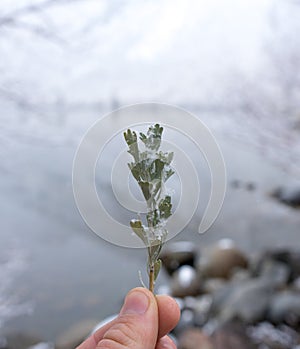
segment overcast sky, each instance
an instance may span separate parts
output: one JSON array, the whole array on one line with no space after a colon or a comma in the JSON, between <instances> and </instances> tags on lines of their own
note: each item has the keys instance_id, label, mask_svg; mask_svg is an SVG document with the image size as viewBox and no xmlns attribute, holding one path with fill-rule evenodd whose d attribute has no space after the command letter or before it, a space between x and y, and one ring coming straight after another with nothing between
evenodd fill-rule
<instances>
[{"instance_id":1,"label":"overcast sky","mask_svg":"<svg viewBox=\"0 0 300 349\"><path fill-rule=\"evenodd\" d=\"M251 108L242 123L239 114L236 119L231 114L222 119L216 114L213 119L227 132L242 134L241 139L256 135L263 147L269 142L271 151L278 157L278 146L282 146L282 156L295 150L294 158L299 158L296 145L290 146L299 139L297 130L291 131L298 122L300 126L299 111L299 87L300 35L300 6L288 0L84 0L1 0L0 14L0 88L1 126L7 130L7 138L11 139L10 133L16 133L20 121L27 123L28 134L40 132L42 139L49 134L59 134L55 126L51 133L50 125L55 124L61 133L60 123L65 114L40 112L31 117L31 107L43 105L50 106L60 103L99 103L111 107L113 99L117 99L120 105L139 102L155 101L183 105L190 103L218 106L222 109L224 105L246 105ZM80 118L72 114L64 131L72 133ZM14 118L15 103L19 107L18 118ZM23 125L15 139L20 139L24 129ZM293 83L297 88L292 90Z\"/></svg>"},{"instance_id":2,"label":"overcast sky","mask_svg":"<svg viewBox=\"0 0 300 349\"><path fill-rule=\"evenodd\" d=\"M251 74L260 62L262 54L262 44L268 32L270 10L274 1L268 0L193 0L133 1L86 0L73 3L47 6L43 11L25 12L21 15L17 15L17 25L2 26L0 44L2 77L8 89L23 93L29 90L36 92L35 97L28 95L33 100L42 98L50 101L60 96L72 100L93 101L110 98L115 95L124 100L132 101L157 99L175 103L181 101L194 102L218 94L224 80L228 80L229 72L235 70ZM2 14L8 14L31 3L39 4L44 1L1 0ZM48 38L38 34L38 31L52 34ZM30 26L36 29L30 31Z\"/></svg>"}]
</instances>

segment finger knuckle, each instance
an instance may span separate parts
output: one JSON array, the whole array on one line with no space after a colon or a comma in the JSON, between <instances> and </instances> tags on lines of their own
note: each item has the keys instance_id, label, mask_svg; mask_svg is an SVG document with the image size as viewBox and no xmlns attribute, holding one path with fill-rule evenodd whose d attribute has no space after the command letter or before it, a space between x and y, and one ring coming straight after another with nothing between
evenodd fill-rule
<instances>
[{"instance_id":1,"label":"finger knuckle","mask_svg":"<svg viewBox=\"0 0 300 349\"><path fill-rule=\"evenodd\" d=\"M128 347L127 348L113 340L109 339L102 339L98 344L96 348L97 349L127 349Z\"/></svg>"},{"instance_id":2,"label":"finger knuckle","mask_svg":"<svg viewBox=\"0 0 300 349\"><path fill-rule=\"evenodd\" d=\"M112 326L104 335L102 341L101 340L97 349L124 349L129 347L134 349L137 337L137 332L133 324L127 319L120 319L120 321Z\"/></svg>"}]
</instances>

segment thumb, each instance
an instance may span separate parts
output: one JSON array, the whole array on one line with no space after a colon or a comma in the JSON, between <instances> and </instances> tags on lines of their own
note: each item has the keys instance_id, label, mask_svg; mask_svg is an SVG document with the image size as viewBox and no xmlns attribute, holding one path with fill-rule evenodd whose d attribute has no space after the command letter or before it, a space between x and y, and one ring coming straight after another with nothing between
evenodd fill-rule
<instances>
[{"instance_id":1,"label":"thumb","mask_svg":"<svg viewBox=\"0 0 300 349\"><path fill-rule=\"evenodd\" d=\"M122 348L135 349L154 349L157 343L158 331L158 310L156 300L153 294L145 288L136 288L128 293L123 306L118 317L109 329L104 334L101 340L97 345L96 349L118 349Z\"/></svg>"}]
</instances>

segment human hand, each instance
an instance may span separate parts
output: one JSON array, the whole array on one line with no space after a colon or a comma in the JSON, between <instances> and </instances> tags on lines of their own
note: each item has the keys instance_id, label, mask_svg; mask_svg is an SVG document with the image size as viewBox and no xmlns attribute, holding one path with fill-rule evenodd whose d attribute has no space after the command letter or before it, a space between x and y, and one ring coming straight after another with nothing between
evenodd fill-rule
<instances>
[{"instance_id":1,"label":"human hand","mask_svg":"<svg viewBox=\"0 0 300 349\"><path fill-rule=\"evenodd\" d=\"M180 315L180 311L178 305L171 297L165 296L155 296L148 290L144 288L135 288L128 293L123 306L118 317L98 330L81 344L77 349L177 349L174 343L166 334L173 329L179 321Z\"/></svg>"}]
</instances>

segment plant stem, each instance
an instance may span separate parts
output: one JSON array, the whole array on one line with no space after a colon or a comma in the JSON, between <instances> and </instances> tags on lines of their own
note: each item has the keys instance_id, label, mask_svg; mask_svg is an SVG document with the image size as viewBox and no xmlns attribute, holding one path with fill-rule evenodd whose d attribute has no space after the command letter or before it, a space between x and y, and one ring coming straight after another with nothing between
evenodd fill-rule
<instances>
[{"instance_id":1,"label":"plant stem","mask_svg":"<svg viewBox=\"0 0 300 349\"><path fill-rule=\"evenodd\" d=\"M142 223L142 219L136 220L131 220L130 224L135 234L141 239L148 249L147 272L149 279L149 290L154 293L155 282L161 266L161 260L159 260L159 254L164 243L167 233L165 226L166 219L172 214L171 210L172 206L171 201L171 197L165 193L165 183L171 175L175 173L170 166L173 156L173 152L165 152L159 151L163 129L158 123L148 129L147 134L140 133L139 139L144 143L145 151L141 152L138 145L138 138L136 132L129 129L124 133L125 140L129 148L128 152L133 156L134 160L128 164L132 174L138 183L146 201L147 205L147 209L146 220L147 226Z\"/></svg>"},{"instance_id":2,"label":"plant stem","mask_svg":"<svg viewBox=\"0 0 300 349\"><path fill-rule=\"evenodd\" d=\"M153 294L154 292L154 266L153 263L150 267L149 272L149 289Z\"/></svg>"}]
</instances>

